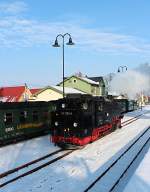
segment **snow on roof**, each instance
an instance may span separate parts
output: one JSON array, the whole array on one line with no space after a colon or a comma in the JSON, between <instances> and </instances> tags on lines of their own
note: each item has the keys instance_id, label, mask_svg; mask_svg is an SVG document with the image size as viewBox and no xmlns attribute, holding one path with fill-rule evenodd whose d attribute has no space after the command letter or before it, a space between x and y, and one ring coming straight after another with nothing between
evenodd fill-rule
<instances>
[{"instance_id":1,"label":"snow on roof","mask_svg":"<svg viewBox=\"0 0 150 192\"><path fill-rule=\"evenodd\" d=\"M87 82L91 84L99 85L99 82L97 82L85 77L80 77L78 78L82 79Z\"/></svg>"},{"instance_id":2,"label":"snow on roof","mask_svg":"<svg viewBox=\"0 0 150 192\"><path fill-rule=\"evenodd\" d=\"M92 80L96 82L98 82L103 81L103 77L101 76L97 76L95 77L87 77L87 78Z\"/></svg>"},{"instance_id":3,"label":"snow on roof","mask_svg":"<svg viewBox=\"0 0 150 192\"><path fill-rule=\"evenodd\" d=\"M9 97L0 97L0 102L13 102L14 101L15 103L16 98L15 97L11 97L7 96Z\"/></svg>"},{"instance_id":4,"label":"snow on roof","mask_svg":"<svg viewBox=\"0 0 150 192\"><path fill-rule=\"evenodd\" d=\"M68 87L65 87L64 90L66 94L76 93L85 94L85 93L76 89ZM59 86L51 86L54 88L58 90L59 91L63 92L63 87Z\"/></svg>"}]
</instances>

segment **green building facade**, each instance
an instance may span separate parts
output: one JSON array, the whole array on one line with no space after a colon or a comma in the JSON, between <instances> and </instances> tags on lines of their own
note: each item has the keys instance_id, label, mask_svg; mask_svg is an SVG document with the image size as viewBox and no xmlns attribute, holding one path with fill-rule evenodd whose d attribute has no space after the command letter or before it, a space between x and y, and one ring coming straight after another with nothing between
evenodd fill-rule
<instances>
[{"instance_id":1,"label":"green building facade","mask_svg":"<svg viewBox=\"0 0 150 192\"><path fill-rule=\"evenodd\" d=\"M101 96L105 94L105 88L104 84L105 86L103 79L97 79L97 81L93 81L95 80L89 77L79 77L74 75L70 77L65 79L64 83L65 87L71 87L86 93L89 94L97 96ZM59 86L63 86L63 85L62 81L59 85Z\"/></svg>"}]
</instances>

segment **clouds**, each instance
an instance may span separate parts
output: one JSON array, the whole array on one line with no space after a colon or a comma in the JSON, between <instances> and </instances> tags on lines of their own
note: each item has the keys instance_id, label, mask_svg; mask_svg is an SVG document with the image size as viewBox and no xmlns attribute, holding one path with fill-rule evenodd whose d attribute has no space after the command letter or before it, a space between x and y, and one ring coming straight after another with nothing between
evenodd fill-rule
<instances>
[{"instance_id":1,"label":"clouds","mask_svg":"<svg viewBox=\"0 0 150 192\"><path fill-rule=\"evenodd\" d=\"M26 11L28 8L27 4L23 3L25 2L20 1L16 1L14 2L9 3L3 2L0 4L0 11L1 13L10 14L16 14Z\"/></svg>"},{"instance_id":2,"label":"clouds","mask_svg":"<svg viewBox=\"0 0 150 192\"><path fill-rule=\"evenodd\" d=\"M5 48L14 47L12 48L20 47L24 47L39 46L48 44L53 41L58 33L64 33L68 32L72 34L77 48L81 48L85 50L96 52L101 52L117 54L136 54L140 53L145 54L150 54L150 42L146 42L142 39L133 36L105 31L101 29L93 28L88 28L82 23L68 21L64 22L44 22L36 20L30 19L25 18L21 13L27 10L28 6L22 1L18 1L9 4L3 3L0 4L0 10L6 14L1 15L0 20L0 47Z\"/></svg>"}]
</instances>

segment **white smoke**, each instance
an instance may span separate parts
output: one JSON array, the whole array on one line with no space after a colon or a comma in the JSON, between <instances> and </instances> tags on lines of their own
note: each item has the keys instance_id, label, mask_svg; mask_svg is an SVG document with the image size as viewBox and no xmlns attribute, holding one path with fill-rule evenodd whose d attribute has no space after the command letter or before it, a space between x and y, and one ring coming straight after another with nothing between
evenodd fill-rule
<instances>
[{"instance_id":1,"label":"white smoke","mask_svg":"<svg viewBox=\"0 0 150 192\"><path fill-rule=\"evenodd\" d=\"M146 63L141 65L137 68L133 70L129 70L121 73L117 73L110 83L110 92L114 92L118 95L123 94L123 95L127 95L129 99L134 99L138 96L137 95L143 94L148 95L150 94L150 65Z\"/></svg>"}]
</instances>

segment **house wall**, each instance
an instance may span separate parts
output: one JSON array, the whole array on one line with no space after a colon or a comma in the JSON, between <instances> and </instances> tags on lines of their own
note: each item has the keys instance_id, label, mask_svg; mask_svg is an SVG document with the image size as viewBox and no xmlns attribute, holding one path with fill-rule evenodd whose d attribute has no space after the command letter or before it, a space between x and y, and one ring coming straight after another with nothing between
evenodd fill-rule
<instances>
[{"instance_id":1,"label":"house wall","mask_svg":"<svg viewBox=\"0 0 150 192\"><path fill-rule=\"evenodd\" d=\"M63 97L62 94L55 91L49 88L50 89L47 89L38 94L38 95L31 98L30 101L46 101L55 100L59 99Z\"/></svg>"},{"instance_id":2,"label":"house wall","mask_svg":"<svg viewBox=\"0 0 150 192\"><path fill-rule=\"evenodd\" d=\"M84 81L80 79L73 76L73 77L70 78L64 82L65 87L69 87L77 89L84 92L88 94L97 95L98 95L100 94L100 90L98 85L92 85L87 82ZM63 83L61 83L60 86L63 86Z\"/></svg>"},{"instance_id":3,"label":"house wall","mask_svg":"<svg viewBox=\"0 0 150 192\"><path fill-rule=\"evenodd\" d=\"M100 91L100 95L103 96L106 94L105 87L104 85L99 87Z\"/></svg>"},{"instance_id":4,"label":"house wall","mask_svg":"<svg viewBox=\"0 0 150 192\"><path fill-rule=\"evenodd\" d=\"M106 94L105 88L105 84L104 80L103 80L99 81L99 83L100 95L103 96Z\"/></svg>"},{"instance_id":5,"label":"house wall","mask_svg":"<svg viewBox=\"0 0 150 192\"><path fill-rule=\"evenodd\" d=\"M18 101L19 102L21 102L28 101L32 95L32 94L28 88L25 88L25 89Z\"/></svg>"}]
</instances>

